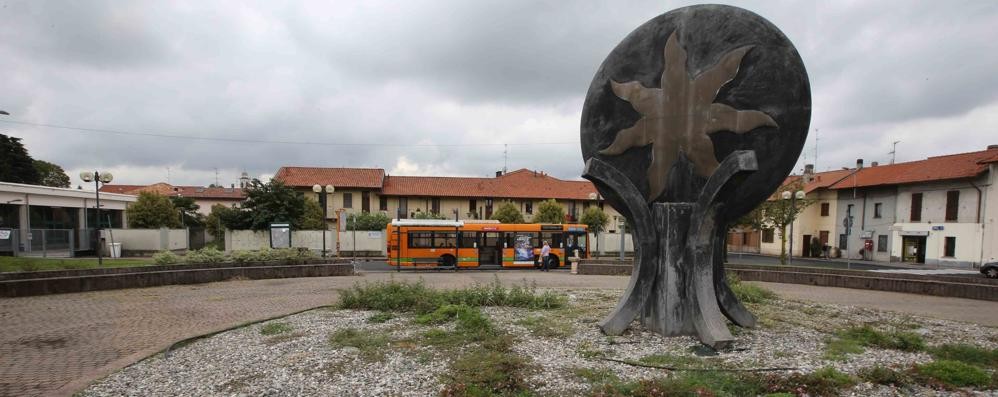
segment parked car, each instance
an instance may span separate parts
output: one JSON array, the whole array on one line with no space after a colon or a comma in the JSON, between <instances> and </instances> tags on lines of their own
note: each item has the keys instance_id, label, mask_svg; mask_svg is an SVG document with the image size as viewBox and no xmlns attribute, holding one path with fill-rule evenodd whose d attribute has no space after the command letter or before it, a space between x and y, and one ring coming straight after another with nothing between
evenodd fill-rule
<instances>
[{"instance_id":1,"label":"parked car","mask_svg":"<svg viewBox=\"0 0 998 397\"><path fill-rule=\"evenodd\" d=\"M989 278L998 278L998 262L989 262L981 266L980 270L982 274Z\"/></svg>"}]
</instances>

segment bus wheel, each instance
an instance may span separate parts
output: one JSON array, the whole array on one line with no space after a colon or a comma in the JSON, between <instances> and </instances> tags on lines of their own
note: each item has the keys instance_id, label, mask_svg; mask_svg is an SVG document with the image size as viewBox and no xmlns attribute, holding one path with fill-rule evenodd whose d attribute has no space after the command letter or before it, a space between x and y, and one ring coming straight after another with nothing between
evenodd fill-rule
<instances>
[{"instance_id":1,"label":"bus wheel","mask_svg":"<svg viewBox=\"0 0 998 397\"><path fill-rule=\"evenodd\" d=\"M560 264L558 257L554 255L550 255L549 259L550 263L549 265L551 269L555 269L559 268Z\"/></svg>"},{"instance_id":2,"label":"bus wheel","mask_svg":"<svg viewBox=\"0 0 998 397\"><path fill-rule=\"evenodd\" d=\"M456 258L452 255L446 254L441 256L438 260L438 265L446 267L455 267L457 263Z\"/></svg>"}]
</instances>

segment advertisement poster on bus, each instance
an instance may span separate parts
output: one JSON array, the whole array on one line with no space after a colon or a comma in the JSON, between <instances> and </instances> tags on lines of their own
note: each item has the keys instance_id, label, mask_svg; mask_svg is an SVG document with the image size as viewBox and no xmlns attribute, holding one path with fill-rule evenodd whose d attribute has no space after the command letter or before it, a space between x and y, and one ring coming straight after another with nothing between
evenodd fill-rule
<instances>
[{"instance_id":1,"label":"advertisement poster on bus","mask_svg":"<svg viewBox=\"0 0 998 397\"><path fill-rule=\"evenodd\" d=\"M532 264L534 259L533 248L531 242L531 235L527 234L518 234L516 236L514 248L514 263L528 262Z\"/></svg>"}]
</instances>

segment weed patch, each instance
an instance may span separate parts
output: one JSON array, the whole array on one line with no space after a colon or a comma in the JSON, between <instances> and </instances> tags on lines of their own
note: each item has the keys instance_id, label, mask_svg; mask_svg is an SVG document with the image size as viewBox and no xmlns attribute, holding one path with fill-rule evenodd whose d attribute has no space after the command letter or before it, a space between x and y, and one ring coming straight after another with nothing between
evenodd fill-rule
<instances>
[{"instance_id":1,"label":"weed patch","mask_svg":"<svg viewBox=\"0 0 998 397\"><path fill-rule=\"evenodd\" d=\"M728 273L726 276L728 284L737 298L742 302L756 304L764 304L778 297L775 293L767 289L754 285L742 283L740 279L733 273Z\"/></svg>"},{"instance_id":2,"label":"weed patch","mask_svg":"<svg viewBox=\"0 0 998 397\"><path fill-rule=\"evenodd\" d=\"M260 334L267 336L280 334L290 332L292 328L289 323L279 322L271 322L263 325L260 329Z\"/></svg>"},{"instance_id":3,"label":"weed patch","mask_svg":"<svg viewBox=\"0 0 998 397\"><path fill-rule=\"evenodd\" d=\"M927 347L921 336L915 333L894 331L886 332L880 331L868 325L859 327L853 327L837 332L835 337L826 342L826 357L834 359L843 359L846 354L854 354L861 353L864 347L871 347L912 352L924 351Z\"/></svg>"},{"instance_id":4,"label":"weed patch","mask_svg":"<svg viewBox=\"0 0 998 397\"><path fill-rule=\"evenodd\" d=\"M394 314L387 312L380 312L373 315L368 318L366 322L373 324L378 324L387 322L394 318Z\"/></svg>"},{"instance_id":5,"label":"weed patch","mask_svg":"<svg viewBox=\"0 0 998 397\"><path fill-rule=\"evenodd\" d=\"M570 336L572 332L572 328L570 324L547 317L543 316L528 316L516 322L516 324L523 326L534 335L547 338L564 338Z\"/></svg>"},{"instance_id":6,"label":"weed patch","mask_svg":"<svg viewBox=\"0 0 998 397\"><path fill-rule=\"evenodd\" d=\"M935 383L950 387L972 387L981 388L988 387L992 382L991 376L981 368L958 361L948 360L940 360L925 364L915 366L915 374L924 383L931 385Z\"/></svg>"},{"instance_id":7,"label":"weed patch","mask_svg":"<svg viewBox=\"0 0 998 397\"><path fill-rule=\"evenodd\" d=\"M855 385L856 381L854 378L831 367L826 367L814 372L805 374L794 374L786 377L772 376L767 379L768 384L767 389L771 392L791 392L800 395L823 396L833 396L838 395L838 390Z\"/></svg>"},{"instance_id":8,"label":"weed patch","mask_svg":"<svg viewBox=\"0 0 998 397\"><path fill-rule=\"evenodd\" d=\"M909 373L905 371L900 371L890 368L879 366L864 368L858 371L857 375L861 380L875 384L886 385L890 386L901 387L913 383L913 379Z\"/></svg>"},{"instance_id":9,"label":"weed patch","mask_svg":"<svg viewBox=\"0 0 998 397\"><path fill-rule=\"evenodd\" d=\"M354 328L347 328L338 331L329 336L329 341L330 345L336 348L353 347L358 349L363 356L370 359L379 358L383 355L385 349L390 345L391 341L387 334L381 333L374 333L367 331L361 331Z\"/></svg>"}]
</instances>

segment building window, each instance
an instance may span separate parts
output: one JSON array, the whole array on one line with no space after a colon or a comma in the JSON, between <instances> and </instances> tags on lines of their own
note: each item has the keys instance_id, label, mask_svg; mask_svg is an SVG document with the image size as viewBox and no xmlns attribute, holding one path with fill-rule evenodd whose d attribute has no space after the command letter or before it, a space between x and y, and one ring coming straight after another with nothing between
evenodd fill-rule
<instances>
[{"instance_id":1,"label":"building window","mask_svg":"<svg viewBox=\"0 0 998 397\"><path fill-rule=\"evenodd\" d=\"M955 251L956 237L945 237L944 252L944 257L955 257Z\"/></svg>"},{"instance_id":2,"label":"building window","mask_svg":"<svg viewBox=\"0 0 998 397\"><path fill-rule=\"evenodd\" d=\"M878 235L877 252L886 252L888 251L887 247L888 243L888 236L886 235Z\"/></svg>"},{"instance_id":3,"label":"building window","mask_svg":"<svg viewBox=\"0 0 998 397\"><path fill-rule=\"evenodd\" d=\"M847 246L848 241L847 240L847 235L845 234L840 234L839 237L839 243L838 247L844 250Z\"/></svg>"},{"instance_id":4,"label":"building window","mask_svg":"<svg viewBox=\"0 0 998 397\"><path fill-rule=\"evenodd\" d=\"M922 193L912 193L911 198L910 221L915 222L921 221L922 199Z\"/></svg>"},{"instance_id":5,"label":"building window","mask_svg":"<svg viewBox=\"0 0 998 397\"><path fill-rule=\"evenodd\" d=\"M379 196L379 210L383 211L387 211L388 209L388 198L385 196Z\"/></svg>"},{"instance_id":6,"label":"building window","mask_svg":"<svg viewBox=\"0 0 998 397\"><path fill-rule=\"evenodd\" d=\"M477 201L473 199L471 200L469 200L469 212L473 213L477 213Z\"/></svg>"},{"instance_id":7,"label":"building window","mask_svg":"<svg viewBox=\"0 0 998 397\"><path fill-rule=\"evenodd\" d=\"M774 229L770 228L767 228L762 230L762 234L761 238L762 242L767 243L773 243L774 241Z\"/></svg>"},{"instance_id":8,"label":"building window","mask_svg":"<svg viewBox=\"0 0 998 397\"><path fill-rule=\"evenodd\" d=\"M821 203L820 212L820 216L826 217L829 216L830 208L830 204L828 203Z\"/></svg>"},{"instance_id":9,"label":"building window","mask_svg":"<svg viewBox=\"0 0 998 397\"><path fill-rule=\"evenodd\" d=\"M353 208L352 205L352 193L343 193L343 208Z\"/></svg>"},{"instance_id":10,"label":"building window","mask_svg":"<svg viewBox=\"0 0 998 397\"><path fill-rule=\"evenodd\" d=\"M366 191L362 191L362 211L365 212L370 212L370 192Z\"/></svg>"},{"instance_id":11,"label":"building window","mask_svg":"<svg viewBox=\"0 0 998 397\"><path fill-rule=\"evenodd\" d=\"M874 218L882 218L882 203L875 203L874 206Z\"/></svg>"},{"instance_id":12,"label":"building window","mask_svg":"<svg viewBox=\"0 0 998 397\"><path fill-rule=\"evenodd\" d=\"M532 206L532 202L528 202L530 201L526 202L525 203L525 213L528 214L532 214L533 212Z\"/></svg>"},{"instance_id":13,"label":"building window","mask_svg":"<svg viewBox=\"0 0 998 397\"><path fill-rule=\"evenodd\" d=\"M946 208L945 221L957 221L958 215L959 201L960 191L956 190L952 191L948 191L947 194Z\"/></svg>"},{"instance_id":14,"label":"building window","mask_svg":"<svg viewBox=\"0 0 998 397\"><path fill-rule=\"evenodd\" d=\"M440 198L432 198L431 203L431 212L435 214L439 214L440 212Z\"/></svg>"}]
</instances>

